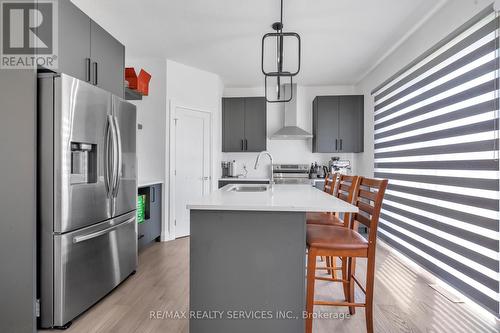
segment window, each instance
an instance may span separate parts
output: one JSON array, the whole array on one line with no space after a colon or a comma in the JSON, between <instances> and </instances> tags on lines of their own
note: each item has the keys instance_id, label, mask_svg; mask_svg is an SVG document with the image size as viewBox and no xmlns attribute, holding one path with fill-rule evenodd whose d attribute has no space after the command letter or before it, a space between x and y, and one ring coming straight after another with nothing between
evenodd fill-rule
<instances>
[{"instance_id":1,"label":"window","mask_svg":"<svg viewBox=\"0 0 500 333\"><path fill-rule=\"evenodd\" d=\"M499 142L498 136L499 68L499 20L491 7L487 9L404 69L375 89L374 131L375 177L390 179L381 215L379 237L496 314L499 313Z\"/></svg>"}]
</instances>

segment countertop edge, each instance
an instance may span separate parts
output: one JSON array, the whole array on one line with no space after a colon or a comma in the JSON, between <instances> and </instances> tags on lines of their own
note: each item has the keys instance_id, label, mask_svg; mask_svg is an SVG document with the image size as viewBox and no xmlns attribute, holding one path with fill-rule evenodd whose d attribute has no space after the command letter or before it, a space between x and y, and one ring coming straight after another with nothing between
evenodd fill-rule
<instances>
[{"instance_id":1,"label":"countertop edge","mask_svg":"<svg viewBox=\"0 0 500 333\"><path fill-rule=\"evenodd\" d=\"M139 188L154 185L158 184L162 184L165 182L162 180L148 180L139 182L138 183L137 187Z\"/></svg>"},{"instance_id":2,"label":"countertop edge","mask_svg":"<svg viewBox=\"0 0 500 333\"><path fill-rule=\"evenodd\" d=\"M267 178L220 178L217 180L222 181L251 181L267 182L271 181Z\"/></svg>"},{"instance_id":3,"label":"countertop edge","mask_svg":"<svg viewBox=\"0 0 500 333\"><path fill-rule=\"evenodd\" d=\"M271 208L269 207L249 206L245 206L209 205L187 205L187 210L204 210L227 211L262 211L285 212L326 212L333 212L328 209L320 209L317 207L275 207ZM357 213L359 209L355 209L338 211L336 212L343 213Z\"/></svg>"}]
</instances>

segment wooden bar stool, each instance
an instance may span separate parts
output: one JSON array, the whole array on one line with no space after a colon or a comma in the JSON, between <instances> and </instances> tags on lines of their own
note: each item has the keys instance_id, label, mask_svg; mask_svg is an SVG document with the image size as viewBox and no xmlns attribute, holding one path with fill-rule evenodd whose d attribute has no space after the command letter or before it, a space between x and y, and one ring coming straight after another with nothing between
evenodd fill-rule
<instances>
[{"instance_id":1,"label":"wooden bar stool","mask_svg":"<svg viewBox=\"0 0 500 333\"><path fill-rule=\"evenodd\" d=\"M340 183L340 173L328 173L325 178L325 182L324 186L323 191L331 195L337 196L338 192L338 188ZM316 212L309 212L307 213L306 214L306 220L318 220L322 218L326 215L329 215L334 213Z\"/></svg>"},{"instance_id":2,"label":"wooden bar stool","mask_svg":"<svg viewBox=\"0 0 500 333\"><path fill-rule=\"evenodd\" d=\"M355 313L355 307L365 307L367 333L373 333L373 296L376 242L378 222L383 199L388 181L362 178L358 189L355 195L355 203L359 210L353 217L349 227L340 227L324 225L307 224L307 243L308 249L307 272L307 295L306 310L308 315L306 319L306 333L312 333L312 315L314 305L335 306L348 306L351 314ZM321 277L316 277L316 256L338 257L347 258L347 274L340 279ZM315 279L337 282L341 282L344 286L345 302L331 302L314 300ZM362 286L360 282L354 275L355 261L357 257L367 258L366 287ZM355 282L365 294L365 303L355 303L354 292ZM360 222L369 229L368 240L356 231Z\"/></svg>"},{"instance_id":3,"label":"wooden bar stool","mask_svg":"<svg viewBox=\"0 0 500 333\"><path fill-rule=\"evenodd\" d=\"M354 195L357 188L359 184L359 176L340 175L332 193L335 193L335 196L347 202L352 204L354 199ZM343 220L336 216L335 212L312 212L306 214L306 218L307 224L335 225L346 225L344 220L349 221L350 215L346 213ZM326 182L325 185L326 188Z\"/></svg>"},{"instance_id":4,"label":"wooden bar stool","mask_svg":"<svg viewBox=\"0 0 500 333\"><path fill-rule=\"evenodd\" d=\"M325 177L325 182L324 186L323 191L331 195L335 195L338 190L337 185L338 187L338 179L340 175L339 173L333 173L329 172Z\"/></svg>"},{"instance_id":5,"label":"wooden bar stool","mask_svg":"<svg viewBox=\"0 0 500 333\"><path fill-rule=\"evenodd\" d=\"M336 197L352 204L354 203L355 194L359 185L361 179L357 176L339 175L334 191ZM340 219L334 212L328 213L319 213L314 212L306 214L306 224L312 224L348 227L350 222L351 214L344 214L343 219ZM346 267L346 259L342 257L342 263L341 267L337 267L337 261L335 257L326 257L325 261L327 266L320 269L326 269L329 275L330 273L333 279L337 278L336 272L342 269L344 277L346 273L344 271ZM320 260L324 260L322 256Z\"/></svg>"}]
</instances>

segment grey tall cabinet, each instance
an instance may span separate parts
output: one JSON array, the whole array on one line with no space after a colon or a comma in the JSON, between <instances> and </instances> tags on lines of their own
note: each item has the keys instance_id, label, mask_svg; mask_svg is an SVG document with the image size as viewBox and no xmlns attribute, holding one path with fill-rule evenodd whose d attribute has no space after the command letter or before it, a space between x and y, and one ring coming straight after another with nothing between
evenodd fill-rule
<instances>
[{"instance_id":1,"label":"grey tall cabinet","mask_svg":"<svg viewBox=\"0 0 500 333\"><path fill-rule=\"evenodd\" d=\"M124 94L124 82L125 48L122 44L68 0L60 0L58 10L59 23L58 32L58 71L93 84L123 98Z\"/></svg>"},{"instance_id":2,"label":"grey tall cabinet","mask_svg":"<svg viewBox=\"0 0 500 333\"><path fill-rule=\"evenodd\" d=\"M313 104L313 152L326 153L354 153L363 152L364 144L364 95L346 95L344 96L319 96L314 99Z\"/></svg>"},{"instance_id":3,"label":"grey tall cabinet","mask_svg":"<svg viewBox=\"0 0 500 333\"><path fill-rule=\"evenodd\" d=\"M153 185L142 186L138 188L138 195L145 195L145 202L144 221L138 224L138 246L139 250L143 249L149 244L160 238L161 234L162 204L162 184L151 184Z\"/></svg>"},{"instance_id":4,"label":"grey tall cabinet","mask_svg":"<svg viewBox=\"0 0 500 333\"><path fill-rule=\"evenodd\" d=\"M223 124L222 133L223 142L222 147L223 152L259 152L265 150L267 146L266 139L267 128L266 113L266 102L264 97L232 97L222 99L222 120Z\"/></svg>"},{"instance_id":5,"label":"grey tall cabinet","mask_svg":"<svg viewBox=\"0 0 500 333\"><path fill-rule=\"evenodd\" d=\"M37 247L36 218L37 214L36 175L36 131L37 119L35 110L36 100L36 72L31 70L9 69L0 69L0 143L1 167L2 175L0 179L0 261L1 265L0 276L0 332L30 333L36 331L36 255Z\"/></svg>"}]
</instances>

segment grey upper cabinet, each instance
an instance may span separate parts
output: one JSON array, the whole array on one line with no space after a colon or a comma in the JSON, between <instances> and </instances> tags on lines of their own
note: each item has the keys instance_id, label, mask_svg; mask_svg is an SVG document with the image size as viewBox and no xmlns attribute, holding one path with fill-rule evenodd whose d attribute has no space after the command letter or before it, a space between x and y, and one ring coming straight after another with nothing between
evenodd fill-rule
<instances>
[{"instance_id":1,"label":"grey upper cabinet","mask_svg":"<svg viewBox=\"0 0 500 333\"><path fill-rule=\"evenodd\" d=\"M259 152L267 149L267 140L266 135L267 131L266 110L266 102L264 97L239 97L237 98L223 98L223 134L223 152Z\"/></svg>"},{"instance_id":2,"label":"grey upper cabinet","mask_svg":"<svg viewBox=\"0 0 500 333\"><path fill-rule=\"evenodd\" d=\"M58 32L59 36L58 67L58 71L64 73L81 80L90 82L90 44L90 26L91 22L90 18L77 7L69 1L59 1L59 10L58 14L59 18L59 25Z\"/></svg>"},{"instance_id":3,"label":"grey upper cabinet","mask_svg":"<svg viewBox=\"0 0 500 333\"><path fill-rule=\"evenodd\" d=\"M59 23L58 32L58 72L64 73L76 78L96 85L118 96L123 98L124 94L124 79L125 49L123 45L91 19L69 0L60 0L58 10Z\"/></svg>"},{"instance_id":4,"label":"grey upper cabinet","mask_svg":"<svg viewBox=\"0 0 500 333\"><path fill-rule=\"evenodd\" d=\"M364 132L364 125L363 121L364 109L364 95L348 95L346 96L320 96L315 98L313 102L313 152L326 153L331 153L335 152L344 153L352 153L363 152Z\"/></svg>"},{"instance_id":5,"label":"grey upper cabinet","mask_svg":"<svg viewBox=\"0 0 500 333\"><path fill-rule=\"evenodd\" d=\"M364 96L351 95L353 96L340 96L339 99L339 150L342 152L363 152L364 140L364 125L363 121L364 109Z\"/></svg>"},{"instance_id":6,"label":"grey upper cabinet","mask_svg":"<svg viewBox=\"0 0 500 333\"><path fill-rule=\"evenodd\" d=\"M266 103L265 98L259 97L250 97L245 99L245 151L250 152L259 152L267 149L267 126Z\"/></svg>"},{"instance_id":7,"label":"grey upper cabinet","mask_svg":"<svg viewBox=\"0 0 500 333\"><path fill-rule=\"evenodd\" d=\"M245 103L243 98L223 98L223 152L235 152L244 151L245 114Z\"/></svg>"},{"instance_id":8,"label":"grey upper cabinet","mask_svg":"<svg viewBox=\"0 0 500 333\"><path fill-rule=\"evenodd\" d=\"M337 96L324 96L326 97L316 98L313 102L313 152L330 152L338 150L338 139L339 135L338 131L339 105Z\"/></svg>"},{"instance_id":9,"label":"grey upper cabinet","mask_svg":"<svg viewBox=\"0 0 500 333\"><path fill-rule=\"evenodd\" d=\"M92 74L94 84L114 94L123 98L124 94L124 78L125 56L125 49L123 45L95 22L91 20L91 44Z\"/></svg>"}]
</instances>

